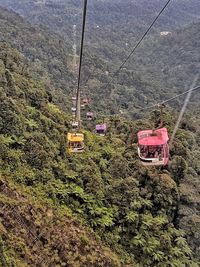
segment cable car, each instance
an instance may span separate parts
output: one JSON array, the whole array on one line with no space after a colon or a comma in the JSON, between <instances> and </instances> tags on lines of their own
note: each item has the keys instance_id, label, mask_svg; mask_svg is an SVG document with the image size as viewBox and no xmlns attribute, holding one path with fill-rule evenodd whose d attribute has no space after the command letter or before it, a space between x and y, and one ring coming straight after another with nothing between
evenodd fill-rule
<instances>
[{"instance_id":1,"label":"cable car","mask_svg":"<svg viewBox=\"0 0 200 267\"><path fill-rule=\"evenodd\" d=\"M76 111L76 107L72 107L71 109L72 113L75 113Z\"/></svg>"},{"instance_id":2,"label":"cable car","mask_svg":"<svg viewBox=\"0 0 200 267\"><path fill-rule=\"evenodd\" d=\"M72 96L72 102L75 107L76 104L76 96Z\"/></svg>"},{"instance_id":3,"label":"cable car","mask_svg":"<svg viewBox=\"0 0 200 267\"><path fill-rule=\"evenodd\" d=\"M100 135L101 136L105 136L106 132L107 129L106 124L99 124L97 125L96 126L96 134Z\"/></svg>"},{"instance_id":4,"label":"cable car","mask_svg":"<svg viewBox=\"0 0 200 267\"><path fill-rule=\"evenodd\" d=\"M89 103L89 102L88 98L83 98L81 101L81 108L84 109L85 109L85 105L86 107Z\"/></svg>"},{"instance_id":5,"label":"cable car","mask_svg":"<svg viewBox=\"0 0 200 267\"><path fill-rule=\"evenodd\" d=\"M79 125L80 124L76 121L72 121L71 124L72 130L74 130L78 129Z\"/></svg>"},{"instance_id":6,"label":"cable car","mask_svg":"<svg viewBox=\"0 0 200 267\"><path fill-rule=\"evenodd\" d=\"M74 153L79 153L84 151L84 135L81 133L68 133L67 136L68 147L68 151Z\"/></svg>"},{"instance_id":7,"label":"cable car","mask_svg":"<svg viewBox=\"0 0 200 267\"><path fill-rule=\"evenodd\" d=\"M92 120L94 115L93 112L87 112L86 114L87 120Z\"/></svg>"},{"instance_id":8,"label":"cable car","mask_svg":"<svg viewBox=\"0 0 200 267\"><path fill-rule=\"evenodd\" d=\"M142 162L143 165L148 166L156 166L167 165L169 161L169 150L168 139L169 141L168 133L166 128L159 128L161 129L153 130L149 130L139 131L137 135L138 137L138 153L139 157Z\"/></svg>"}]
</instances>

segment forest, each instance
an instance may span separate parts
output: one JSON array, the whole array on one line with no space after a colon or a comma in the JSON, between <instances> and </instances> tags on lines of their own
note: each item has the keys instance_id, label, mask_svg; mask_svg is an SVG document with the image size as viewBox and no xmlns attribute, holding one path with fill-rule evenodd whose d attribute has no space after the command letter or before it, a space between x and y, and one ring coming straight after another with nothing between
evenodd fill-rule
<instances>
[{"instance_id":1,"label":"forest","mask_svg":"<svg viewBox=\"0 0 200 267\"><path fill-rule=\"evenodd\" d=\"M138 4L136 11L141 20L131 18L131 13L126 26L124 21L136 1L96 1L88 15L91 28L94 22L101 27L106 23L110 26L99 34L93 29L93 35L87 38L87 31L82 78L83 95L89 95L91 99L90 109L95 113L94 121L89 123L84 119L87 110L83 111L83 132L85 136L85 152L80 154L72 154L67 151L67 135L71 127L71 97L77 81L76 74L73 70L72 31L74 12L81 18L81 1L59 1L55 4L51 1L21 1L0 0L0 31L1 35L0 48L0 214L0 266L13 267L34 266L149 267L200 267L200 196L200 152L200 109L198 105L199 97L198 90L193 94L170 149L170 163L163 167L144 167L140 161L137 152L137 131L157 127L159 123L159 109L155 108L143 113L137 113L137 109L162 101L188 89L198 71L199 53L199 1L193 0L193 8L188 12L188 1L184 0L179 17L170 12L173 19L167 22L167 14L147 38L136 55L105 90L105 86L109 80L108 72L112 74L127 52L117 40L117 31L122 41L126 42L123 33L128 30L127 40L144 30L161 5L161 0L146 15L148 20L142 19L142 14L150 9L145 0ZM171 135L175 126L184 96L164 107L164 124ZM104 121L109 129L105 137L99 136L94 133L95 124ZM166 25L172 34L161 38L160 32ZM116 30L112 31L120 10L124 10ZM101 5L104 18L95 12ZM135 24L134 31L128 31L130 24ZM180 14L189 14L186 18ZM111 15L107 16L108 9Z\"/></svg>"}]
</instances>

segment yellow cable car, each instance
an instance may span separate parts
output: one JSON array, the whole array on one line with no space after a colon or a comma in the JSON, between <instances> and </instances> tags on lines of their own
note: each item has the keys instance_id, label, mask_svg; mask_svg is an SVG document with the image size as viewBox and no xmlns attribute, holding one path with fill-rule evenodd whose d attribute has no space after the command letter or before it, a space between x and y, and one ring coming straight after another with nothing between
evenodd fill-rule
<instances>
[{"instance_id":1,"label":"yellow cable car","mask_svg":"<svg viewBox=\"0 0 200 267\"><path fill-rule=\"evenodd\" d=\"M81 133L68 133L67 135L68 147L68 151L74 153L79 153L84 151L84 135Z\"/></svg>"}]
</instances>

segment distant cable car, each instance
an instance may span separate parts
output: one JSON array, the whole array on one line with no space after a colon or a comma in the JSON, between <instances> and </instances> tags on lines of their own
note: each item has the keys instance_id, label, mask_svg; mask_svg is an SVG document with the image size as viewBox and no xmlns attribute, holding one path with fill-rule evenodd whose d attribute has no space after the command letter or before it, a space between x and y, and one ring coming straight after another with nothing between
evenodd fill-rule
<instances>
[{"instance_id":1,"label":"distant cable car","mask_svg":"<svg viewBox=\"0 0 200 267\"><path fill-rule=\"evenodd\" d=\"M76 107L72 107L71 109L72 113L76 113Z\"/></svg>"},{"instance_id":2,"label":"distant cable car","mask_svg":"<svg viewBox=\"0 0 200 267\"><path fill-rule=\"evenodd\" d=\"M87 120L92 120L94 115L93 112L87 112L86 114Z\"/></svg>"},{"instance_id":3,"label":"distant cable car","mask_svg":"<svg viewBox=\"0 0 200 267\"><path fill-rule=\"evenodd\" d=\"M79 125L79 123L77 121L73 121L71 122L72 130L74 130L78 129Z\"/></svg>"},{"instance_id":4,"label":"distant cable car","mask_svg":"<svg viewBox=\"0 0 200 267\"><path fill-rule=\"evenodd\" d=\"M72 96L72 103L74 107L76 104L76 97L74 96Z\"/></svg>"},{"instance_id":5,"label":"distant cable car","mask_svg":"<svg viewBox=\"0 0 200 267\"><path fill-rule=\"evenodd\" d=\"M68 133L67 137L68 147L68 151L74 153L79 153L84 151L84 135L81 133Z\"/></svg>"},{"instance_id":6,"label":"distant cable car","mask_svg":"<svg viewBox=\"0 0 200 267\"><path fill-rule=\"evenodd\" d=\"M101 136L105 136L107 129L106 124L100 124L96 125L96 134L100 135Z\"/></svg>"},{"instance_id":7,"label":"distant cable car","mask_svg":"<svg viewBox=\"0 0 200 267\"><path fill-rule=\"evenodd\" d=\"M148 166L156 166L167 165L169 160L169 150L168 139L169 141L168 133L166 128L159 128L161 129L153 130L149 130L139 131L137 135L138 137L138 153L143 165Z\"/></svg>"},{"instance_id":8,"label":"distant cable car","mask_svg":"<svg viewBox=\"0 0 200 267\"><path fill-rule=\"evenodd\" d=\"M87 98L83 98L82 100L82 104L87 105L89 104L89 99Z\"/></svg>"},{"instance_id":9,"label":"distant cable car","mask_svg":"<svg viewBox=\"0 0 200 267\"><path fill-rule=\"evenodd\" d=\"M85 108L89 103L89 102L88 98L83 98L81 101L81 108L84 109L85 109Z\"/></svg>"}]
</instances>

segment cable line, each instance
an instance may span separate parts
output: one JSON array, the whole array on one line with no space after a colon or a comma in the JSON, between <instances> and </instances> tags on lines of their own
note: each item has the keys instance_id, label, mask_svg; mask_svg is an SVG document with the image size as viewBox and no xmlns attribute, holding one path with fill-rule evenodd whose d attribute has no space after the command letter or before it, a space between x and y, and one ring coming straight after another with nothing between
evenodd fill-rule
<instances>
[{"instance_id":1,"label":"cable line","mask_svg":"<svg viewBox=\"0 0 200 267\"><path fill-rule=\"evenodd\" d=\"M81 45L80 54L79 67L78 80L78 84L76 96L76 120L78 123L80 129L81 119L81 115L80 113L81 109L80 107L81 103L80 94L80 89L81 71L82 66L83 50L84 41L85 27L86 20L87 8L87 0L84 0L83 16L82 29Z\"/></svg>"},{"instance_id":2,"label":"cable line","mask_svg":"<svg viewBox=\"0 0 200 267\"><path fill-rule=\"evenodd\" d=\"M140 45L146 36L152 28L155 23L167 7L172 0L168 0L161 10L160 11L156 17L152 22L146 31L142 36L131 52L129 54L127 57L120 66L113 74L110 80L105 86L106 89L108 85L112 82L114 78L119 72L130 58L136 50ZM104 89L104 86L103 87Z\"/></svg>"},{"instance_id":3,"label":"cable line","mask_svg":"<svg viewBox=\"0 0 200 267\"><path fill-rule=\"evenodd\" d=\"M170 147L171 147L173 142L180 123L184 114L188 104L193 90L189 90L188 94L187 94L183 105L178 118L173 131L170 141ZM192 87L194 87L200 75L200 73L198 73L195 77L192 83Z\"/></svg>"},{"instance_id":4,"label":"cable line","mask_svg":"<svg viewBox=\"0 0 200 267\"><path fill-rule=\"evenodd\" d=\"M139 108L138 110L140 111L149 109L160 106L179 97L180 97L190 92L200 89L200 85L197 86L192 88L191 88L188 90L184 92L173 97L166 100L150 106L143 108Z\"/></svg>"}]
</instances>

